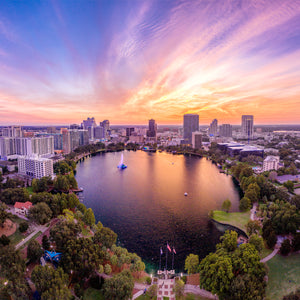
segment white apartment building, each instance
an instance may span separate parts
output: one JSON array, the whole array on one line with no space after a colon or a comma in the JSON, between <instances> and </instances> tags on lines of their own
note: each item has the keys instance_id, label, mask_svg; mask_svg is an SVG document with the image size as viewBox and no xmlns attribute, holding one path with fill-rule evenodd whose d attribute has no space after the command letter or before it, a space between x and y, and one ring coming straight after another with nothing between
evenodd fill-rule
<instances>
[{"instance_id":1,"label":"white apartment building","mask_svg":"<svg viewBox=\"0 0 300 300\"><path fill-rule=\"evenodd\" d=\"M53 163L52 159L42 158L36 155L34 156L19 156L18 159L18 173L22 175L26 175L31 177L40 179L41 178L47 176L53 177Z\"/></svg>"},{"instance_id":2,"label":"white apartment building","mask_svg":"<svg viewBox=\"0 0 300 300\"><path fill-rule=\"evenodd\" d=\"M279 161L280 157L278 156L267 156L265 160L263 162L263 171L277 170L279 167Z\"/></svg>"}]
</instances>

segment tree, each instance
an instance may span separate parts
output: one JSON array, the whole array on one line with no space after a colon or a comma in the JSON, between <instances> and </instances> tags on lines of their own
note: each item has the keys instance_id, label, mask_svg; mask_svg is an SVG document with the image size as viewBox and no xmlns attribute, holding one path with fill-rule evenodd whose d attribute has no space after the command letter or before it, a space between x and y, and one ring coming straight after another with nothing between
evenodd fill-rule
<instances>
[{"instance_id":1,"label":"tree","mask_svg":"<svg viewBox=\"0 0 300 300\"><path fill-rule=\"evenodd\" d=\"M244 197L240 200L239 209L243 212L248 211L251 207L251 200L249 198L245 197Z\"/></svg>"},{"instance_id":2,"label":"tree","mask_svg":"<svg viewBox=\"0 0 300 300\"><path fill-rule=\"evenodd\" d=\"M24 277L24 273L26 268L25 261L21 257L19 251L15 250L14 246L10 245L0 247L0 263L1 277L7 279L8 283L5 289L6 293L10 295L14 299L19 299L23 300L29 299L29 289Z\"/></svg>"},{"instance_id":3,"label":"tree","mask_svg":"<svg viewBox=\"0 0 300 300\"><path fill-rule=\"evenodd\" d=\"M54 181L54 187L56 190L64 192L68 192L70 188L70 185L68 179L66 175L58 175Z\"/></svg>"},{"instance_id":4,"label":"tree","mask_svg":"<svg viewBox=\"0 0 300 300\"><path fill-rule=\"evenodd\" d=\"M93 239L95 243L99 243L106 247L107 248L111 248L114 243L115 245L117 238L117 234L111 230L112 229L105 227L103 227L99 229L98 228L94 235Z\"/></svg>"},{"instance_id":5,"label":"tree","mask_svg":"<svg viewBox=\"0 0 300 300\"><path fill-rule=\"evenodd\" d=\"M283 186L285 186L288 190L289 192L293 192L294 190L294 183L291 181L289 180L285 182L284 181Z\"/></svg>"},{"instance_id":6,"label":"tree","mask_svg":"<svg viewBox=\"0 0 300 300\"><path fill-rule=\"evenodd\" d=\"M277 178L277 172L275 171L271 171L269 174L269 178L273 183Z\"/></svg>"},{"instance_id":7,"label":"tree","mask_svg":"<svg viewBox=\"0 0 300 300\"><path fill-rule=\"evenodd\" d=\"M3 234L0 238L0 244L3 246L9 245L10 244L10 240L7 236Z\"/></svg>"},{"instance_id":8,"label":"tree","mask_svg":"<svg viewBox=\"0 0 300 300\"><path fill-rule=\"evenodd\" d=\"M44 224L50 221L52 214L52 212L48 205L46 203L40 202L42 203L39 203L30 208L28 212L28 217L38 223L43 225Z\"/></svg>"},{"instance_id":9,"label":"tree","mask_svg":"<svg viewBox=\"0 0 300 300\"><path fill-rule=\"evenodd\" d=\"M28 245L27 250L27 257L30 261L34 262L39 260L43 253L43 249L42 251L41 246L36 240L31 240Z\"/></svg>"},{"instance_id":10,"label":"tree","mask_svg":"<svg viewBox=\"0 0 300 300\"><path fill-rule=\"evenodd\" d=\"M50 229L50 239L55 243L57 251L65 252L64 251L66 245L69 240L75 240L80 232L81 232L80 227L79 225L74 223L75 222L68 222L63 220L58 223Z\"/></svg>"},{"instance_id":11,"label":"tree","mask_svg":"<svg viewBox=\"0 0 300 300\"><path fill-rule=\"evenodd\" d=\"M299 232L295 234L292 240L292 246L294 251L299 251L300 249L300 234Z\"/></svg>"},{"instance_id":12,"label":"tree","mask_svg":"<svg viewBox=\"0 0 300 300\"><path fill-rule=\"evenodd\" d=\"M262 250L264 245L263 243L263 239L259 236L256 234L252 234L250 237L248 242L253 245L254 245L254 246L258 252L262 252L260 251Z\"/></svg>"},{"instance_id":13,"label":"tree","mask_svg":"<svg viewBox=\"0 0 300 300\"><path fill-rule=\"evenodd\" d=\"M128 270L125 270L120 273L116 275L111 278L105 280L103 287L103 290L105 299L118 300L124 300L131 299L132 297L132 293L134 285L134 283L133 278L131 274Z\"/></svg>"},{"instance_id":14,"label":"tree","mask_svg":"<svg viewBox=\"0 0 300 300\"><path fill-rule=\"evenodd\" d=\"M202 260L200 264L200 286L205 289L213 293L218 295L220 300L239 300L243 299L248 300L263 300L265 295L265 289L266 285L264 279L266 273L265 266L260 261L260 257L255 247L251 244L243 244L234 250L229 252L224 239L222 243L217 245L217 250L215 253L211 253ZM233 236L232 232L227 232L227 234Z\"/></svg>"},{"instance_id":15,"label":"tree","mask_svg":"<svg viewBox=\"0 0 300 300\"><path fill-rule=\"evenodd\" d=\"M244 196L245 197L249 199L250 199L251 203L254 203L258 201L258 195L255 189L247 189Z\"/></svg>"},{"instance_id":16,"label":"tree","mask_svg":"<svg viewBox=\"0 0 300 300\"><path fill-rule=\"evenodd\" d=\"M3 227L3 225L5 221L8 217L9 215L6 211L7 207L4 203L0 203L0 227Z\"/></svg>"},{"instance_id":17,"label":"tree","mask_svg":"<svg viewBox=\"0 0 300 300\"><path fill-rule=\"evenodd\" d=\"M53 300L58 299L71 299L72 295L70 290L68 288L68 275L64 273L61 268L55 269L48 266L41 266L39 265L34 268L32 272L31 279L35 283L36 288L40 294L42 300L53 299Z\"/></svg>"},{"instance_id":18,"label":"tree","mask_svg":"<svg viewBox=\"0 0 300 300\"><path fill-rule=\"evenodd\" d=\"M280 248L280 252L282 255L286 255L290 253L292 249L292 247L290 243L289 239L285 239L282 243Z\"/></svg>"},{"instance_id":19,"label":"tree","mask_svg":"<svg viewBox=\"0 0 300 300\"><path fill-rule=\"evenodd\" d=\"M226 249L226 251L230 252L234 251L237 247L237 239L238 235L237 232L233 231L231 231L227 230L224 235L220 238L221 242L221 244L219 244L218 243L217 248L221 248Z\"/></svg>"},{"instance_id":20,"label":"tree","mask_svg":"<svg viewBox=\"0 0 300 300\"><path fill-rule=\"evenodd\" d=\"M92 209L90 208L88 208L85 212L83 217L83 221L84 221L86 225L91 226L95 224L95 217Z\"/></svg>"},{"instance_id":21,"label":"tree","mask_svg":"<svg viewBox=\"0 0 300 300\"><path fill-rule=\"evenodd\" d=\"M266 239L267 246L271 249L273 249L277 242L277 237L275 232L273 231L271 231L269 236Z\"/></svg>"},{"instance_id":22,"label":"tree","mask_svg":"<svg viewBox=\"0 0 300 300\"><path fill-rule=\"evenodd\" d=\"M97 270L104 257L104 252L101 250L99 245L93 243L91 239L83 238L79 238L77 239L72 239L67 241L65 245L61 263L65 272L69 273L73 272L73 278L78 278L78 280L82 280L87 279Z\"/></svg>"},{"instance_id":23,"label":"tree","mask_svg":"<svg viewBox=\"0 0 300 300\"><path fill-rule=\"evenodd\" d=\"M183 281L182 280L178 280L175 282L175 286L173 290L175 294L176 298L176 299L180 300L184 298L184 285L185 285Z\"/></svg>"},{"instance_id":24,"label":"tree","mask_svg":"<svg viewBox=\"0 0 300 300\"><path fill-rule=\"evenodd\" d=\"M259 232L261 228L260 222L257 220L249 220L247 224L246 225L246 229L249 236L252 236L250 235L255 234L259 233Z\"/></svg>"},{"instance_id":25,"label":"tree","mask_svg":"<svg viewBox=\"0 0 300 300\"><path fill-rule=\"evenodd\" d=\"M231 205L232 205L230 200L228 199L227 199L223 202L222 206L222 210L226 211L228 213L231 207Z\"/></svg>"},{"instance_id":26,"label":"tree","mask_svg":"<svg viewBox=\"0 0 300 300\"><path fill-rule=\"evenodd\" d=\"M24 221L22 221L19 225L19 231L22 233L26 232L26 231L28 228L29 227L28 222Z\"/></svg>"},{"instance_id":27,"label":"tree","mask_svg":"<svg viewBox=\"0 0 300 300\"><path fill-rule=\"evenodd\" d=\"M150 286L147 291L147 295L151 298L149 299L153 299L157 296L157 292L158 288L157 284L154 284Z\"/></svg>"},{"instance_id":28,"label":"tree","mask_svg":"<svg viewBox=\"0 0 300 300\"><path fill-rule=\"evenodd\" d=\"M296 206L297 209L300 209L300 195L296 195L292 197L290 201L291 204Z\"/></svg>"},{"instance_id":29,"label":"tree","mask_svg":"<svg viewBox=\"0 0 300 300\"><path fill-rule=\"evenodd\" d=\"M49 250L50 248L50 242L47 236L48 235L43 235L42 240L42 246L44 249L45 250Z\"/></svg>"},{"instance_id":30,"label":"tree","mask_svg":"<svg viewBox=\"0 0 300 300\"><path fill-rule=\"evenodd\" d=\"M186 259L185 262L185 270L188 271L188 274L192 274L197 273L199 265L199 255L189 254Z\"/></svg>"},{"instance_id":31,"label":"tree","mask_svg":"<svg viewBox=\"0 0 300 300\"><path fill-rule=\"evenodd\" d=\"M104 269L104 273L107 275L111 274L112 270L110 265L109 264L105 264Z\"/></svg>"}]
</instances>

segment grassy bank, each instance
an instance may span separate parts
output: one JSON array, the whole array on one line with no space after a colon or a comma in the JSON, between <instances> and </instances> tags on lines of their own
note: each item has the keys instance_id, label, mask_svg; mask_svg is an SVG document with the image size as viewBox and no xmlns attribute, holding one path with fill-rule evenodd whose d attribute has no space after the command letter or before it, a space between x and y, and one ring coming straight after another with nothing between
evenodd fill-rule
<instances>
[{"instance_id":1,"label":"grassy bank","mask_svg":"<svg viewBox=\"0 0 300 300\"><path fill-rule=\"evenodd\" d=\"M300 254L293 254L289 256L285 257L278 254L266 263L269 269L268 278L267 291L267 295L268 299L277 300L282 300L283 296L288 294L296 290L300 285Z\"/></svg>"},{"instance_id":2,"label":"grassy bank","mask_svg":"<svg viewBox=\"0 0 300 300\"><path fill-rule=\"evenodd\" d=\"M246 232L246 227L245 227L247 223L250 219L250 211L246 212L239 212L227 213L223 211L221 211L215 210L213 214L213 219L218 222L225 224L231 225L236 227Z\"/></svg>"}]
</instances>

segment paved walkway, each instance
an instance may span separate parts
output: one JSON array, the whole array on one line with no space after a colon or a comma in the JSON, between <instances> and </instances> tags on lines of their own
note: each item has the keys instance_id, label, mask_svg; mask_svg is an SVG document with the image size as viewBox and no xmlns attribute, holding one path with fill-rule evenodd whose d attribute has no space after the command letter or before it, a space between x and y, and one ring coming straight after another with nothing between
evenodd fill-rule
<instances>
[{"instance_id":1,"label":"paved walkway","mask_svg":"<svg viewBox=\"0 0 300 300\"><path fill-rule=\"evenodd\" d=\"M15 246L15 249L17 249L21 247L28 241L36 234L40 231L43 233L48 229L48 227L44 225L39 225L41 226L37 226L33 232L20 242Z\"/></svg>"},{"instance_id":2,"label":"paved walkway","mask_svg":"<svg viewBox=\"0 0 300 300\"><path fill-rule=\"evenodd\" d=\"M218 299L218 296L211 293L203 289L199 289L201 288L198 286L186 284L184 290L185 293L190 293L198 295L205 297L209 299Z\"/></svg>"},{"instance_id":3,"label":"paved walkway","mask_svg":"<svg viewBox=\"0 0 300 300\"><path fill-rule=\"evenodd\" d=\"M255 220L255 212L257 207L257 203L254 203L252 209L250 211L251 213L250 218L252 221Z\"/></svg>"},{"instance_id":4,"label":"paved walkway","mask_svg":"<svg viewBox=\"0 0 300 300\"><path fill-rule=\"evenodd\" d=\"M260 262L264 263L271 259L278 253L279 249L280 248L275 248L271 254L270 254L266 257L260 260Z\"/></svg>"}]
</instances>

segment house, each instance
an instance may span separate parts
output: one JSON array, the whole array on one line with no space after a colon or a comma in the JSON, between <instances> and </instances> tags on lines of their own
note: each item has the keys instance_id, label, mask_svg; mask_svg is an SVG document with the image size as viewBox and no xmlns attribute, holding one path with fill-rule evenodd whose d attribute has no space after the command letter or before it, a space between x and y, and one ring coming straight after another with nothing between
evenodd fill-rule
<instances>
[{"instance_id":1,"label":"house","mask_svg":"<svg viewBox=\"0 0 300 300\"><path fill-rule=\"evenodd\" d=\"M28 201L24 203L20 202L16 202L14 206L15 212L15 213L20 214L27 215L28 211L33 205L31 202Z\"/></svg>"}]
</instances>

